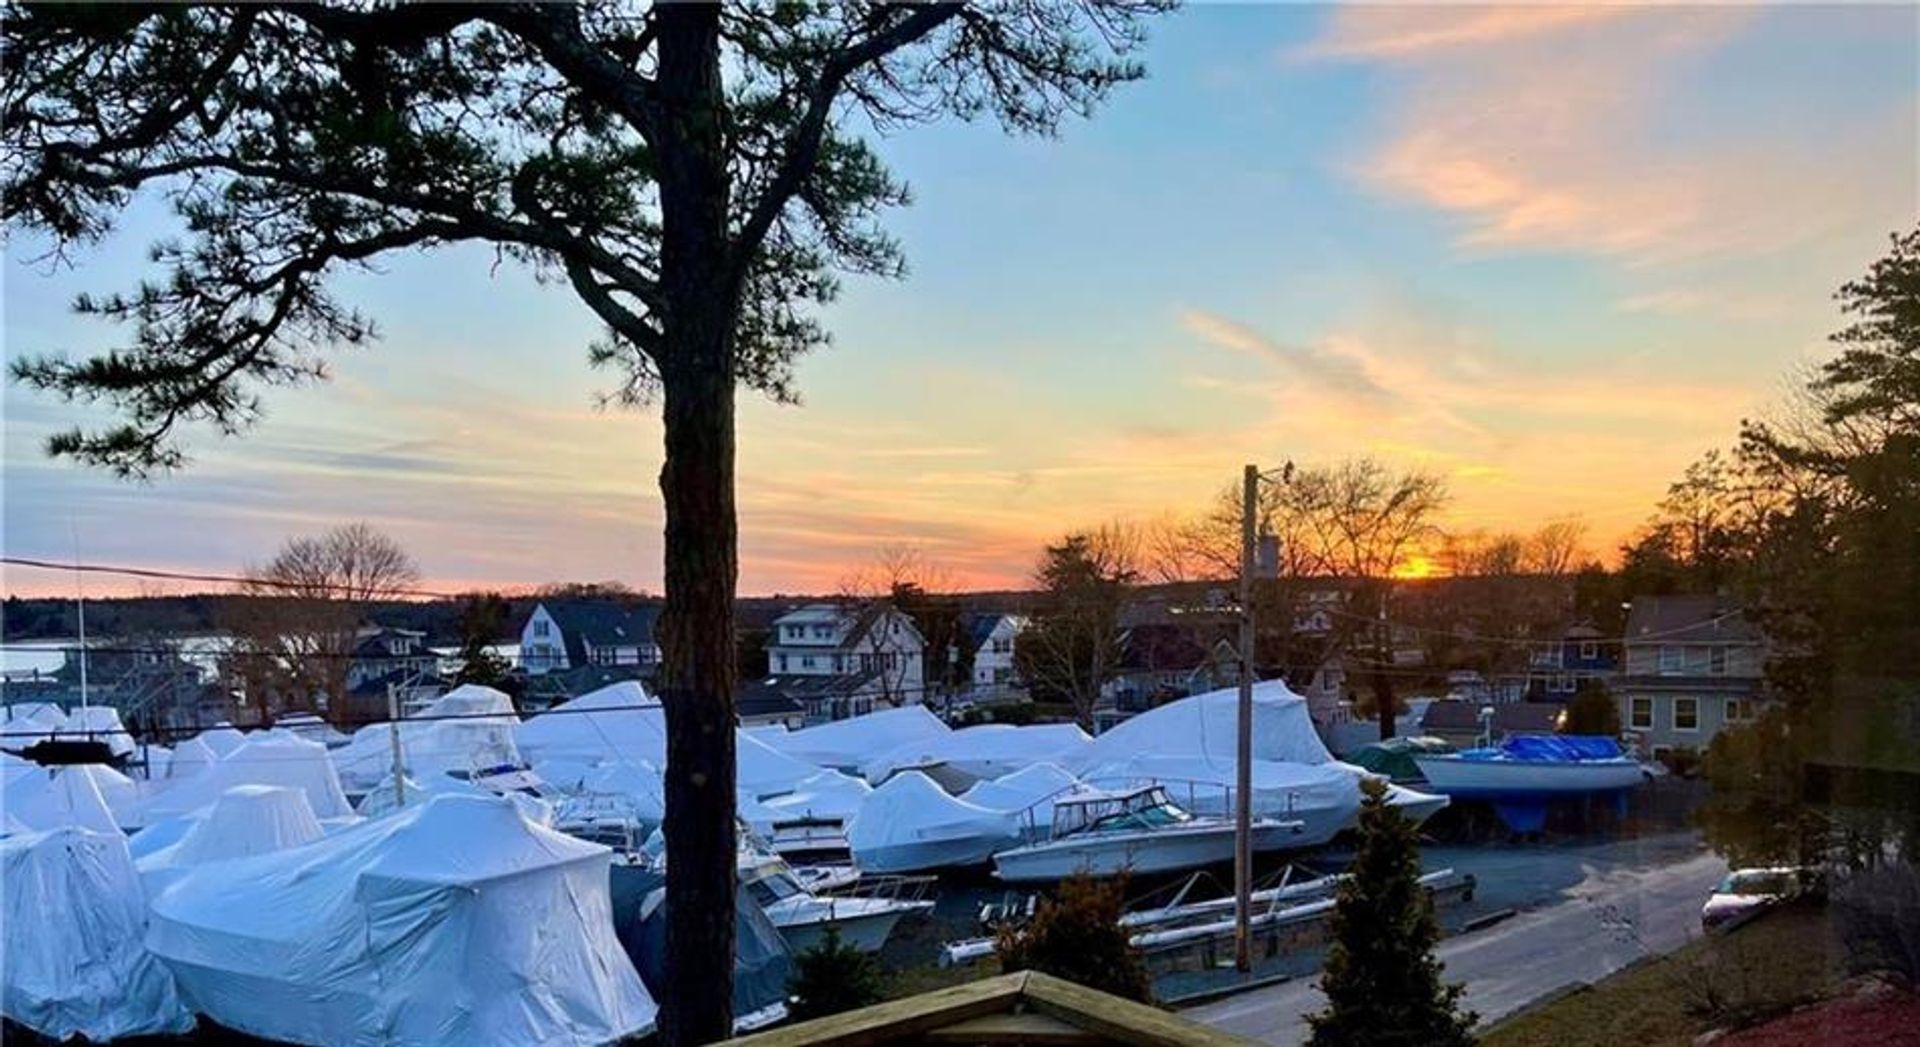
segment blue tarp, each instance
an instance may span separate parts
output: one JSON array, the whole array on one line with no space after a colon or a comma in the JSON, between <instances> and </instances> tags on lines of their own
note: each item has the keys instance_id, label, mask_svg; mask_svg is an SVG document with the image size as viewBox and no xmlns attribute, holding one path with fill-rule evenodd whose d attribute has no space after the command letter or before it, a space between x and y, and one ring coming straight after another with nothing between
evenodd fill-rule
<instances>
[{"instance_id":1,"label":"blue tarp","mask_svg":"<svg viewBox=\"0 0 1920 1047\"><path fill-rule=\"evenodd\" d=\"M1469 750L1460 754L1463 760L1508 760L1550 762L1572 762L1619 759L1623 754L1616 740L1604 736L1551 735L1518 735L1506 739L1499 748Z\"/></svg>"},{"instance_id":2,"label":"blue tarp","mask_svg":"<svg viewBox=\"0 0 1920 1047\"><path fill-rule=\"evenodd\" d=\"M785 1000L791 960L785 939L743 887L736 892L735 953L733 1003L736 1018ZM611 896L616 934L645 984L656 994L665 991L666 948L665 943L667 906L663 900L649 913L645 904L651 892L664 886L664 874L652 869L615 864L612 868Z\"/></svg>"}]
</instances>

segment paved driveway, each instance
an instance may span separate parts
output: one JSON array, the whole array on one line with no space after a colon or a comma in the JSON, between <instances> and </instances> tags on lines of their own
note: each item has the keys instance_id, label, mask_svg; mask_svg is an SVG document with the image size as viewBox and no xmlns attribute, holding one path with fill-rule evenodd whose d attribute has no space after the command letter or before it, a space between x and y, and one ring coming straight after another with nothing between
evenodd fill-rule
<instances>
[{"instance_id":1,"label":"paved driveway","mask_svg":"<svg viewBox=\"0 0 1920 1047\"><path fill-rule=\"evenodd\" d=\"M1671 951L1698 934L1698 912L1706 896L1727 871L1723 860L1709 853L1692 852L1652 867L1587 862L1581 879L1565 891L1563 900L1526 912L1486 930L1444 940L1438 950L1450 980L1467 982L1465 1001L1486 1023L1496 1020L1557 989L1573 983L1595 981L1642 956ZM1303 1016L1324 1005L1313 976L1242 994L1185 1011L1184 1015L1209 1025L1276 1044L1303 1043L1308 1029Z\"/></svg>"}]
</instances>

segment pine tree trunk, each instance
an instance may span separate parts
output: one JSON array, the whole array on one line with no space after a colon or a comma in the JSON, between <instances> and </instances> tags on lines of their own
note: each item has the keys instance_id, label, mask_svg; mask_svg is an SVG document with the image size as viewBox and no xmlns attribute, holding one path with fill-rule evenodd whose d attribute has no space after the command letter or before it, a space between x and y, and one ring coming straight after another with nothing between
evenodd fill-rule
<instances>
[{"instance_id":1,"label":"pine tree trunk","mask_svg":"<svg viewBox=\"0 0 1920 1047\"><path fill-rule=\"evenodd\" d=\"M737 542L734 495L734 333L738 304L727 279L729 191L719 59L719 9L714 5L674 4L657 9L660 127L655 144L660 171L665 352L660 358L666 456L660 479L665 509L665 606L659 625L667 741L665 837L668 857L667 987L661 998L660 1030L667 1047L709 1043L730 1036L735 874L734 598L737 579Z\"/></svg>"}]
</instances>

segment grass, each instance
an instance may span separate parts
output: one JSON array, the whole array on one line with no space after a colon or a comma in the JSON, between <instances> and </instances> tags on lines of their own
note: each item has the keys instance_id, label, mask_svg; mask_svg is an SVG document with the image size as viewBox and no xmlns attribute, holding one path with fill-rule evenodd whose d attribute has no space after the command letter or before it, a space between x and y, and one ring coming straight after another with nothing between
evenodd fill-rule
<instances>
[{"instance_id":1,"label":"grass","mask_svg":"<svg viewBox=\"0 0 1920 1047\"><path fill-rule=\"evenodd\" d=\"M1776 1015L1820 996L1841 979L1840 960L1824 910L1811 906L1795 906L1770 913L1728 933L1704 937L1669 955L1632 967L1583 990L1537 1009L1504 1020L1482 1034L1482 1047L1615 1047L1623 1043L1641 1047L1686 1047L1700 1034L1715 1028L1744 1026Z\"/></svg>"}]
</instances>

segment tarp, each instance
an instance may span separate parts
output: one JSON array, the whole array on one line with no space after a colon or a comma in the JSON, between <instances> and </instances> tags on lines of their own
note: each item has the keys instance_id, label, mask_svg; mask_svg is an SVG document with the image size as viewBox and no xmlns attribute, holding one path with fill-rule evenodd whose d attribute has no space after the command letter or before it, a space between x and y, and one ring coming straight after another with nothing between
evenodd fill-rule
<instances>
[{"instance_id":1,"label":"tarp","mask_svg":"<svg viewBox=\"0 0 1920 1047\"><path fill-rule=\"evenodd\" d=\"M1083 786L1074 776L1054 763L1041 762L999 778L980 782L962 794L961 799L982 807L1016 814L1023 829L1046 831L1052 825L1053 799Z\"/></svg>"},{"instance_id":2,"label":"tarp","mask_svg":"<svg viewBox=\"0 0 1920 1047\"><path fill-rule=\"evenodd\" d=\"M170 973L146 951L142 941L147 922L146 904L125 837L115 830L104 834L73 827L8 837L0 843L0 886L4 957L0 965L0 1013L56 1042L80 1035L100 1042L122 1037L186 1032L194 1024L192 1012L183 1004Z\"/></svg>"},{"instance_id":3,"label":"tarp","mask_svg":"<svg viewBox=\"0 0 1920 1047\"><path fill-rule=\"evenodd\" d=\"M847 819L858 811L873 790L864 780L832 770L821 770L797 782L791 793L766 798L762 803L780 818L798 818Z\"/></svg>"},{"instance_id":4,"label":"tarp","mask_svg":"<svg viewBox=\"0 0 1920 1047\"><path fill-rule=\"evenodd\" d=\"M1235 760L1238 716L1238 690L1229 688L1177 700L1134 716L1097 737L1077 758L1065 761L1063 767L1078 774L1082 769L1146 754L1171 754L1214 757L1231 763ZM1254 759L1316 765L1334 761L1314 728L1305 699L1292 692L1281 680L1260 681L1253 685L1252 747Z\"/></svg>"},{"instance_id":5,"label":"tarp","mask_svg":"<svg viewBox=\"0 0 1920 1047\"><path fill-rule=\"evenodd\" d=\"M88 773L89 764L33 770L8 779L3 799L8 816L17 826L34 831L46 831L69 827L84 828L95 832L119 835L121 814L113 810L103 795L100 782L103 777Z\"/></svg>"},{"instance_id":6,"label":"tarp","mask_svg":"<svg viewBox=\"0 0 1920 1047\"><path fill-rule=\"evenodd\" d=\"M296 849L204 865L153 900L148 945L174 973L190 1004L220 1024L260 1037L305 1044L600 1044L652 1029L656 1007L612 933L608 849L533 824L506 798L441 796L387 818L372 820Z\"/></svg>"},{"instance_id":7,"label":"tarp","mask_svg":"<svg viewBox=\"0 0 1920 1047\"><path fill-rule=\"evenodd\" d=\"M1361 806L1360 771L1339 762L1312 764L1255 759L1250 767L1252 786L1251 808L1254 816L1306 822L1298 841L1302 847L1327 841L1355 819ZM1097 787L1108 788L1151 782L1163 784L1172 801L1193 813L1218 817L1231 817L1236 768L1233 757L1147 753L1089 768L1080 777Z\"/></svg>"},{"instance_id":8,"label":"tarp","mask_svg":"<svg viewBox=\"0 0 1920 1047\"><path fill-rule=\"evenodd\" d=\"M183 779L192 777L208 768L220 758L220 753L198 736L180 742L175 748L167 767L167 779Z\"/></svg>"},{"instance_id":9,"label":"tarp","mask_svg":"<svg viewBox=\"0 0 1920 1047\"><path fill-rule=\"evenodd\" d=\"M883 782L895 769L939 763L979 779L994 779L1043 761L1058 763L1075 760L1091 746L1093 739L1075 724L1050 724L1026 725L986 724L910 740L864 763L862 772L869 782Z\"/></svg>"},{"instance_id":10,"label":"tarp","mask_svg":"<svg viewBox=\"0 0 1920 1047\"><path fill-rule=\"evenodd\" d=\"M194 867L209 862L274 852L308 844L323 837L322 829L303 791L279 786L243 785L228 790L173 843L140 856L135 862L150 896L154 895Z\"/></svg>"},{"instance_id":11,"label":"tarp","mask_svg":"<svg viewBox=\"0 0 1920 1047\"><path fill-rule=\"evenodd\" d=\"M224 757L236 750L247 741L247 736L224 721L194 737L209 747L216 756Z\"/></svg>"},{"instance_id":12,"label":"tarp","mask_svg":"<svg viewBox=\"0 0 1920 1047\"><path fill-rule=\"evenodd\" d=\"M113 757L119 758L131 755L136 746L133 738L127 731L117 709L110 706L91 705L83 708L76 708L67 713L66 733L76 733L85 732L95 740L105 743Z\"/></svg>"},{"instance_id":13,"label":"tarp","mask_svg":"<svg viewBox=\"0 0 1920 1047\"><path fill-rule=\"evenodd\" d=\"M1417 755L1437 755L1454 751L1454 747L1444 740L1430 737L1397 737L1363 745L1347 756L1345 761L1364 770L1399 781L1419 779L1423 776L1413 757Z\"/></svg>"},{"instance_id":14,"label":"tarp","mask_svg":"<svg viewBox=\"0 0 1920 1047\"><path fill-rule=\"evenodd\" d=\"M24 702L6 706L4 721L0 721L0 745L9 750L22 751L51 738L55 732L65 727L67 723L66 713L57 704L42 702Z\"/></svg>"},{"instance_id":15,"label":"tarp","mask_svg":"<svg viewBox=\"0 0 1920 1047\"><path fill-rule=\"evenodd\" d=\"M1622 759L1623 753L1616 739L1604 736L1552 735L1517 735L1507 738L1498 748L1468 750L1461 754L1461 759L1472 760L1504 759L1537 762L1573 762Z\"/></svg>"},{"instance_id":16,"label":"tarp","mask_svg":"<svg viewBox=\"0 0 1920 1047\"><path fill-rule=\"evenodd\" d=\"M446 794L484 796L492 795L489 791L468 781L453 778L443 774L435 774L420 778L406 777L404 790L396 789L393 777L389 776L362 796L355 811L363 817L379 817L423 802L433 796Z\"/></svg>"},{"instance_id":17,"label":"tarp","mask_svg":"<svg viewBox=\"0 0 1920 1047\"><path fill-rule=\"evenodd\" d=\"M286 786L303 790L316 817L323 820L353 815L325 747L287 734L268 734L251 739L201 772L176 783L134 807L127 815L129 826L142 826L211 805L233 786L253 784Z\"/></svg>"},{"instance_id":18,"label":"tarp","mask_svg":"<svg viewBox=\"0 0 1920 1047\"><path fill-rule=\"evenodd\" d=\"M621 944L646 984L656 997L666 989L666 898L664 873L646 866L615 865L611 871L611 896L615 929ZM737 1018L785 1001L791 958L784 938L743 886L736 889L735 944L732 1003Z\"/></svg>"},{"instance_id":19,"label":"tarp","mask_svg":"<svg viewBox=\"0 0 1920 1047\"><path fill-rule=\"evenodd\" d=\"M761 736L762 740L783 752L816 765L857 773L875 756L916 741L923 742L952 732L950 728L922 705L909 705L900 708L880 710L863 715L788 732Z\"/></svg>"},{"instance_id":20,"label":"tarp","mask_svg":"<svg viewBox=\"0 0 1920 1047\"><path fill-rule=\"evenodd\" d=\"M1020 840L1019 821L1013 814L981 807L950 795L919 771L903 771L872 792L847 827L848 840L856 866L866 873L890 873L972 865L986 862L994 852L1016 846Z\"/></svg>"},{"instance_id":21,"label":"tarp","mask_svg":"<svg viewBox=\"0 0 1920 1047\"><path fill-rule=\"evenodd\" d=\"M650 698L636 681L623 681L564 703L523 723L516 736L521 751L539 767L549 762L582 763L597 765L639 760L658 768L666 765L666 733L664 709ZM759 738L736 728L737 788L759 797L791 791L799 781L817 772L820 768L773 749Z\"/></svg>"},{"instance_id":22,"label":"tarp","mask_svg":"<svg viewBox=\"0 0 1920 1047\"><path fill-rule=\"evenodd\" d=\"M509 696L492 688L469 684L455 688L399 723L400 751L406 774L421 778L440 774L471 775L499 768L520 766L524 763L514 738L520 723ZM391 775L393 762L393 727L384 723L361 727L345 745L330 752L344 788L357 792L369 789Z\"/></svg>"}]
</instances>

